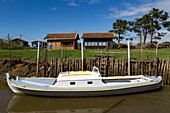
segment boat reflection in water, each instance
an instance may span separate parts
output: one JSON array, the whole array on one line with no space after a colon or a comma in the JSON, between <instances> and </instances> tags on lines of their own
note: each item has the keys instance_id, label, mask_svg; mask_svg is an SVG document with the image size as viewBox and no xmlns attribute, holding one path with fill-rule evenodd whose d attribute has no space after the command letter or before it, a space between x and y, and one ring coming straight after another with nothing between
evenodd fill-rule
<instances>
[{"instance_id":1,"label":"boat reflection in water","mask_svg":"<svg viewBox=\"0 0 170 113\"><path fill-rule=\"evenodd\" d=\"M9 113L61 113L170 113L170 109L169 105L170 101L170 87L166 87L162 88L161 89L149 92L135 94L116 96L98 97L70 98L55 98L39 97L24 95L14 95L11 99L8 105L6 112Z\"/></svg>"},{"instance_id":2,"label":"boat reflection in water","mask_svg":"<svg viewBox=\"0 0 170 113\"><path fill-rule=\"evenodd\" d=\"M123 99L114 99L110 97L99 97L81 98L52 98L42 97L38 97L23 95L14 95L10 101L7 109L7 113L19 113L23 112L44 113L52 113L50 112L57 113L97 113L107 113L110 111L119 104L125 100Z\"/></svg>"}]
</instances>

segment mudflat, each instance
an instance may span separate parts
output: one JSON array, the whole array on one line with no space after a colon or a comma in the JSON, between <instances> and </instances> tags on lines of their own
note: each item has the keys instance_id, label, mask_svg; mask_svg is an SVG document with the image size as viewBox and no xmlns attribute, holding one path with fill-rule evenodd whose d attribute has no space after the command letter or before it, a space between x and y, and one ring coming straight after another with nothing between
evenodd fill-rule
<instances>
[{"instance_id":1,"label":"mudflat","mask_svg":"<svg viewBox=\"0 0 170 113\"><path fill-rule=\"evenodd\" d=\"M3 84L3 88L1 83L0 94L0 113L8 113L13 112L11 113L24 112L59 112L63 113L68 112L74 112L72 111L79 113L79 112L84 113L114 113L112 112L121 113L153 113L151 112L158 113L166 113L170 112L170 106L169 108L170 100L170 86L162 86L160 89L152 91L147 92L130 94L126 95L122 95L102 97L78 98L56 98L40 97L24 95L16 95L11 92L7 87L7 86Z\"/></svg>"}]
</instances>

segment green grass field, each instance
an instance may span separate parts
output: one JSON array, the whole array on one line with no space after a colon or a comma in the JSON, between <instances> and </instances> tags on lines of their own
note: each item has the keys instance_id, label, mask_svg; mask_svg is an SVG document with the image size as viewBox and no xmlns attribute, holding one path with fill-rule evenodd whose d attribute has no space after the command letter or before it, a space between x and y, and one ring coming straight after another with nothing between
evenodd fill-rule
<instances>
[{"instance_id":1,"label":"green grass field","mask_svg":"<svg viewBox=\"0 0 170 113\"><path fill-rule=\"evenodd\" d=\"M110 50L109 49L108 54L106 50L85 50L84 53L84 57L87 58L95 57L95 55L99 55L104 56L108 55L114 58L118 59L127 58L127 49L112 49L114 50ZM63 50L63 55L61 55L62 51L60 50L49 50L48 53L48 58L52 58L56 57L59 58L63 57L64 58L81 58L81 51L79 50ZM12 56L12 58L18 58L30 60L30 59L35 60L36 58L37 50L35 49L21 49L19 50L11 50ZM152 59L156 57L155 50L156 49L144 49L142 53L142 56L144 60L147 60ZM170 48L165 48L167 49L158 49L158 57L161 58L170 58ZM142 59L141 58L141 50L139 49L132 49L131 52L131 59L138 60ZM9 50L4 49L0 49L0 58L9 58ZM41 49L40 52L40 58L43 58L44 56L44 49Z\"/></svg>"}]
</instances>

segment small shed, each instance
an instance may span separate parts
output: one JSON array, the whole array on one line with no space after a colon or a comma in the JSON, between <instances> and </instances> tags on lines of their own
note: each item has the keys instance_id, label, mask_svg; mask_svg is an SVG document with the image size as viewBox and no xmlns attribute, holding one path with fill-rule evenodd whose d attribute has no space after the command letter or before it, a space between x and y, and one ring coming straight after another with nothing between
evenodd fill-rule
<instances>
[{"instance_id":1,"label":"small shed","mask_svg":"<svg viewBox=\"0 0 170 113\"><path fill-rule=\"evenodd\" d=\"M113 40L115 37L113 32L100 32L96 33L84 33L82 34L82 38L84 41L84 48L87 49L112 49L113 47Z\"/></svg>"},{"instance_id":2,"label":"small shed","mask_svg":"<svg viewBox=\"0 0 170 113\"><path fill-rule=\"evenodd\" d=\"M75 31L74 33L60 33L48 34L45 38L47 41L47 48L53 50L58 50L62 49L67 50L73 50L78 48L77 41L78 39L79 41L79 33L78 35Z\"/></svg>"},{"instance_id":3,"label":"small shed","mask_svg":"<svg viewBox=\"0 0 170 113\"><path fill-rule=\"evenodd\" d=\"M32 41L31 44L32 42L32 47L37 48L38 46L38 41L39 43L40 48L46 48L47 46L47 42L43 41L35 40L37 41Z\"/></svg>"},{"instance_id":4,"label":"small shed","mask_svg":"<svg viewBox=\"0 0 170 113\"><path fill-rule=\"evenodd\" d=\"M12 40L11 40L16 46L21 47L29 47L28 42L29 41L26 41L20 38L16 38Z\"/></svg>"}]
</instances>

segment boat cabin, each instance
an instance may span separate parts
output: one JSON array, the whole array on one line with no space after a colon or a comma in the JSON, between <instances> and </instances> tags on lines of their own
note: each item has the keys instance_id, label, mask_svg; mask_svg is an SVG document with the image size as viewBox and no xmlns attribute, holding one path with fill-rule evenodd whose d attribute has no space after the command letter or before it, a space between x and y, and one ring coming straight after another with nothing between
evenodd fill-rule
<instances>
[{"instance_id":1,"label":"boat cabin","mask_svg":"<svg viewBox=\"0 0 170 113\"><path fill-rule=\"evenodd\" d=\"M63 87L72 87L76 86L75 87L79 86L86 87L90 85L101 85L105 83L102 82L102 78L99 72L96 68L93 68L93 71L77 71L65 72L61 72L58 77L56 83L55 81L54 86Z\"/></svg>"}]
</instances>

